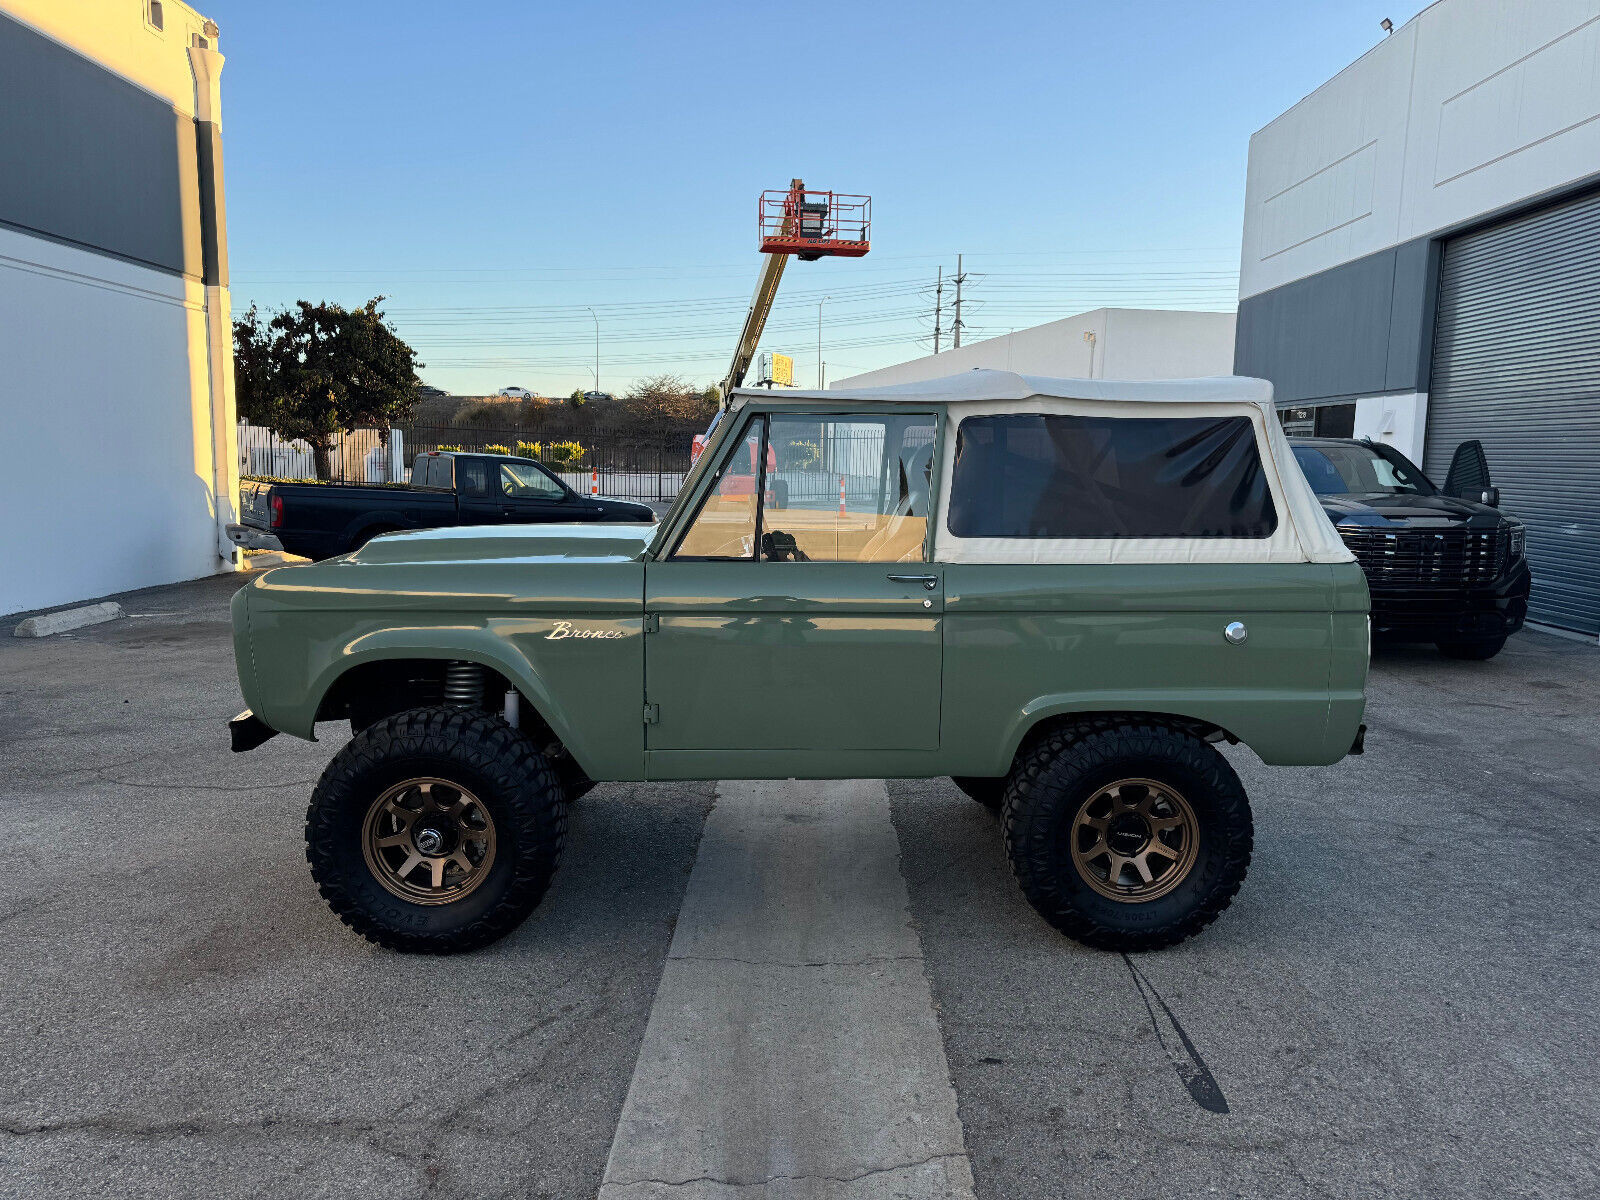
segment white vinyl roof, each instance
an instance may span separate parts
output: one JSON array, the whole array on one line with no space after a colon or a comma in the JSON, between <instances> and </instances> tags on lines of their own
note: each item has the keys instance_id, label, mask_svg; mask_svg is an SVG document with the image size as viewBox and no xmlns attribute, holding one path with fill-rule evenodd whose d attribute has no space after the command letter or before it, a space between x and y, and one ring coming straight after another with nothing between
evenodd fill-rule
<instances>
[{"instance_id":1,"label":"white vinyl roof","mask_svg":"<svg viewBox=\"0 0 1600 1200\"><path fill-rule=\"evenodd\" d=\"M1237 376L1143 381L1051 378L976 368L947 378L886 386L802 391L795 390L737 389L732 397L778 404L834 404L864 401L945 405L945 451L940 465L934 548L935 561L1001 563L1348 562L1354 558L1333 527L1293 455L1274 408L1272 384L1264 380ZM956 439L961 419L1011 413L1031 413L1138 417L1215 415L1248 418L1255 428L1257 444L1279 519L1271 537L1254 540L1220 538L1042 539L957 537L949 529L948 512Z\"/></svg>"},{"instance_id":2,"label":"white vinyl roof","mask_svg":"<svg viewBox=\"0 0 1600 1200\"><path fill-rule=\"evenodd\" d=\"M975 369L944 378L884 386L818 390L739 388L732 395L782 402L898 401L928 403L1005 400L1018 401L1035 397L1094 401L1172 403L1248 403L1272 410L1272 385L1265 380L1236 376L1138 381L1041 377L988 369Z\"/></svg>"}]
</instances>

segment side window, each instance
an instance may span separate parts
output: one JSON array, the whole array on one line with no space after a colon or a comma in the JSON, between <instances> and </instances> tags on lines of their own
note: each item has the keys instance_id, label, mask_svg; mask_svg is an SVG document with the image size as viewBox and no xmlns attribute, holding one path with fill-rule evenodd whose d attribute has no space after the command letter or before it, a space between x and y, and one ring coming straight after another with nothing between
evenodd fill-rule
<instances>
[{"instance_id":1,"label":"side window","mask_svg":"<svg viewBox=\"0 0 1600 1200\"><path fill-rule=\"evenodd\" d=\"M758 462L763 441L764 419L757 417L747 425L739 441L731 447L731 452L689 528L675 551L674 557L733 559L754 559L756 543Z\"/></svg>"},{"instance_id":2,"label":"side window","mask_svg":"<svg viewBox=\"0 0 1600 1200\"><path fill-rule=\"evenodd\" d=\"M461 495L480 497L488 496L488 463L481 459L457 459L458 489Z\"/></svg>"},{"instance_id":3,"label":"side window","mask_svg":"<svg viewBox=\"0 0 1600 1200\"><path fill-rule=\"evenodd\" d=\"M765 561L922 562L929 518L935 421L930 413L891 417L844 415L781 414L772 416L761 525L761 550Z\"/></svg>"},{"instance_id":4,"label":"side window","mask_svg":"<svg viewBox=\"0 0 1600 1200\"><path fill-rule=\"evenodd\" d=\"M1277 527L1276 513L1259 455L1252 423L1246 417L1119 417L1021 414L963 419L958 428L948 518L950 533L966 538L1267 538Z\"/></svg>"},{"instance_id":5,"label":"side window","mask_svg":"<svg viewBox=\"0 0 1600 1200\"><path fill-rule=\"evenodd\" d=\"M418 486L429 487L449 487L451 483L451 460L441 456L430 455L425 457L420 457L414 462L413 483Z\"/></svg>"},{"instance_id":6,"label":"side window","mask_svg":"<svg viewBox=\"0 0 1600 1200\"><path fill-rule=\"evenodd\" d=\"M501 492L506 498L538 500L557 500L565 495L564 488L532 464L501 463L499 474Z\"/></svg>"}]
</instances>

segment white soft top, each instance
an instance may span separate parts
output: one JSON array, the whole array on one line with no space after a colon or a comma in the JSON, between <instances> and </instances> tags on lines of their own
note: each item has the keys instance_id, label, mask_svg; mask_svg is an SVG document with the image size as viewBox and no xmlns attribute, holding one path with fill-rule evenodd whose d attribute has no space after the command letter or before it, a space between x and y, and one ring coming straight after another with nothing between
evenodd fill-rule
<instances>
[{"instance_id":1,"label":"white soft top","mask_svg":"<svg viewBox=\"0 0 1600 1200\"><path fill-rule=\"evenodd\" d=\"M945 405L946 413L934 547L934 561L960 563L1135 563L1346 562L1354 558L1334 529L1295 460L1274 409L1272 385L1264 380L1236 376L1146 381L1047 378L994 370L976 369L945 378L886 386L809 391L741 389L734 396L789 403L896 402ZM963 418L1017 413L1105 416L1244 416L1251 420L1279 522L1273 535L1263 539L1201 538L1060 539L962 538L949 532L948 509L956 432Z\"/></svg>"}]
</instances>

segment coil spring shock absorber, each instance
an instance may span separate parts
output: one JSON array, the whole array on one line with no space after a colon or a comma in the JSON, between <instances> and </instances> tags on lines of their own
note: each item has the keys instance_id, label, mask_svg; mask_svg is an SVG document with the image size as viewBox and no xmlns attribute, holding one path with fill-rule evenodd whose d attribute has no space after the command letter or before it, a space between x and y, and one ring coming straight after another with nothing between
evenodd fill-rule
<instances>
[{"instance_id":1,"label":"coil spring shock absorber","mask_svg":"<svg viewBox=\"0 0 1600 1200\"><path fill-rule=\"evenodd\" d=\"M471 708L482 708L485 686L483 669L479 664L461 661L451 661L446 664L443 694L443 701L447 705Z\"/></svg>"}]
</instances>

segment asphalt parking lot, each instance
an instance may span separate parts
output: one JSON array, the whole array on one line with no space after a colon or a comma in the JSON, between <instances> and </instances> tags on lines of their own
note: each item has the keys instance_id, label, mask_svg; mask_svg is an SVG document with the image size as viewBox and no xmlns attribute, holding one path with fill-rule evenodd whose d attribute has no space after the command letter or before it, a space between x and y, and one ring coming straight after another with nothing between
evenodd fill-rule
<instances>
[{"instance_id":1,"label":"asphalt parking lot","mask_svg":"<svg viewBox=\"0 0 1600 1200\"><path fill-rule=\"evenodd\" d=\"M1 880L0 1196L593 1196L603 1184L656 1042L673 1042L663 996L696 996L691 952L739 928L751 893L721 893L702 844L718 785L601 786L575 806L567 859L536 916L503 943L462 959L413 958L378 951L347 932L324 908L306 871L301 835L307 793L338 743L276 739L248 756L229 755L222 722L239 707L225 616L234 578L216 578L122 597L129 619L42 641L15 640L0 622L0 839L8 869ZM1417 648L1380 653L1370 685L1368 753L1327 769L1265 769L1245 751L1229 752L1252 794L1258 835L1251 874L1233 908L1199 938L1171 951L1129 958L1084 950L1052 933L1023 903L1006 871L996 819L943 781L887 783L888 862L897 848L911 935L898 984L931 1000L934 1060L941 1044L977 1196L1600 1196L1600 1056L1594 1054L1600 943L1600 649L1526 632L1489 664L1455 662ZM910 1195L837 1178L806 1190L755 1175L616 1195ZM725 857L747 827L733 822L705 835ZM794 886L835 869L821 853Z\"/></svg>"}]
</instances>

